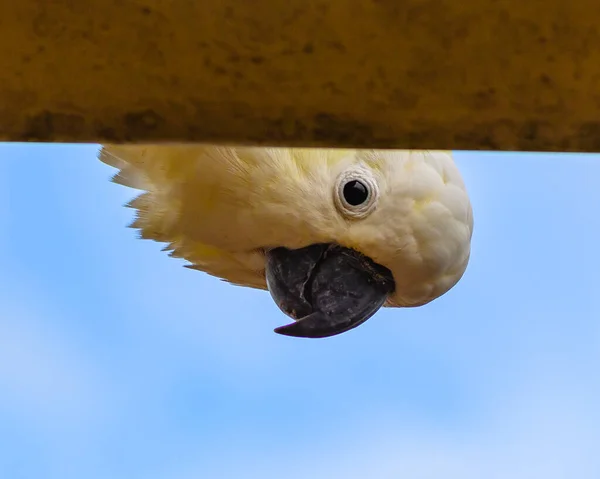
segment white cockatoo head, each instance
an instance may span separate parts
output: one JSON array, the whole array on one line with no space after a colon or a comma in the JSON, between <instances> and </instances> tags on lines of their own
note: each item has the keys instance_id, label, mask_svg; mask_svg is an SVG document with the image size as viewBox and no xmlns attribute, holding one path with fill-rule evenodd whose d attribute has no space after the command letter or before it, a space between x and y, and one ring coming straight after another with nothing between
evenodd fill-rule
<instances>
[{"instance_id":1,"label":"white cockatoo head","mask_svg":"<svg viewBox=\"0 0 600 479\"><path fill-rule=\"evenodd\" d=\"M426 304L450 290L462 277L469 261L473 222L472 207L462 178L449 152L434 151L306 149L199 146L153 146L105 146L100 155L101 160L120 169L114 181L147 191L130 204L140 211L133 226L140 228L142 237L168 243L173 255L187 259L192 267L239 285L269 290L277 306L296 321L275 330L286 335L308 337L327 337L352 329L367 320L381 307L412 307Z\"/></svg>"}]
</instances>

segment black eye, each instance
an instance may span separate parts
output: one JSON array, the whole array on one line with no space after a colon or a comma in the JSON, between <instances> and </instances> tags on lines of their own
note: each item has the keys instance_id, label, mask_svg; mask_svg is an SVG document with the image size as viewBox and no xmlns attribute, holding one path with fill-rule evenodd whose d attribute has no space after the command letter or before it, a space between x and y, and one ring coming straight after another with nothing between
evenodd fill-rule
<instances>
[{"instance_id":1,"label":"black eye","mask_svg":"<svg viewBox=\"0 0 600 479\"><path fill-rule=\"evenodd\" d=\"M356 206L360 205L366 201L369 197L369 190L365 184L357 180L351 180L346 183L343 188L343 195L345 200L348 204L352 206Z\"/></svg>"}]
</instances>

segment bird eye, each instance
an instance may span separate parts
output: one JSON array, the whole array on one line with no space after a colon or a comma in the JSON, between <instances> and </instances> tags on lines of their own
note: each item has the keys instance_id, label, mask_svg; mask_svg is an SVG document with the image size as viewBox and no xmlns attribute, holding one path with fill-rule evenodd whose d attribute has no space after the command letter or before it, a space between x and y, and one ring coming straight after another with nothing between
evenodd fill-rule
<instances>
[{"instance_id":1,"label":"bird eye","mask_svg":"<svg viewBox=\"0 0 600 479\"><path fill-rule=\"evenodd\" d=\"M343 194L344 198L349 205L353 206L357 206L367 201L369 197L369 190L365 184L358 180L350 180L344 185L343 190Z\"/></svg>"},{"instance_id":2,"label":"bird eye","mask_svg":"<svg viewBox=\"0 0 600 479\"><path fill-rule=\"evenodd\" d=\"M367 216L372 210L376 203L378 192L377 184L370 171L361 167L343 172L337 180L337 187L335 191L335 203L341 213L348 217L357 219Z\"/></svg>"}]
</instances>

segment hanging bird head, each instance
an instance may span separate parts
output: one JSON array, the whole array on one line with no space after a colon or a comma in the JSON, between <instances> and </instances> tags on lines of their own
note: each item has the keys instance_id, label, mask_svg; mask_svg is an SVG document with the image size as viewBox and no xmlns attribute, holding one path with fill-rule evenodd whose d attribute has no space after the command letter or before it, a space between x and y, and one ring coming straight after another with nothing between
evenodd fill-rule
<instances>
[{"instance_id":1,"label":"hanging bird head","mask_svg":"<svg viewBox=\"0 0 600 479\"><path fill-rule=\"evenodd\" d=\"M172 255L186 258L193 267L239 285L268 289L277 307L296 321L275 330L284 335L318 338L336 335L361 325L382 307L412 307L426 304L450 290L464 274L469 260L473 221L471 205L463 180L449 153L437 151L410 151L264 148L233 148L202 146L136 146L104 146L100 156L103 161L120 169L114 181L147 191L130 204L140 212L133 226L140 228L142 237L168 242Z\"/></svg>"}]
</instances>

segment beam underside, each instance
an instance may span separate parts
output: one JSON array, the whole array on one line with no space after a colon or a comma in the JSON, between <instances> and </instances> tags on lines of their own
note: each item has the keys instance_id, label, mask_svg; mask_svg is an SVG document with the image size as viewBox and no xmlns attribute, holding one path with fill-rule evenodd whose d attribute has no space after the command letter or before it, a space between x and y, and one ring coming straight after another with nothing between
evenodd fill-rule
<instances>
[{"instance_id":1,"label":"beam underside","mask_svg":"<svg viewBox=\"0 0 600 479\"><path fill-rule=\"evenodd\" d=\"M477 0L319 0L255 1L223 0L183 1L161 0L120 1L112 0L19 0L0 4L0 141L101 142L210 142L265 145L559 151L600 151L600 23L593 0L570 2L547 0L481 2Z\"/></svg>"}]
</instances>

